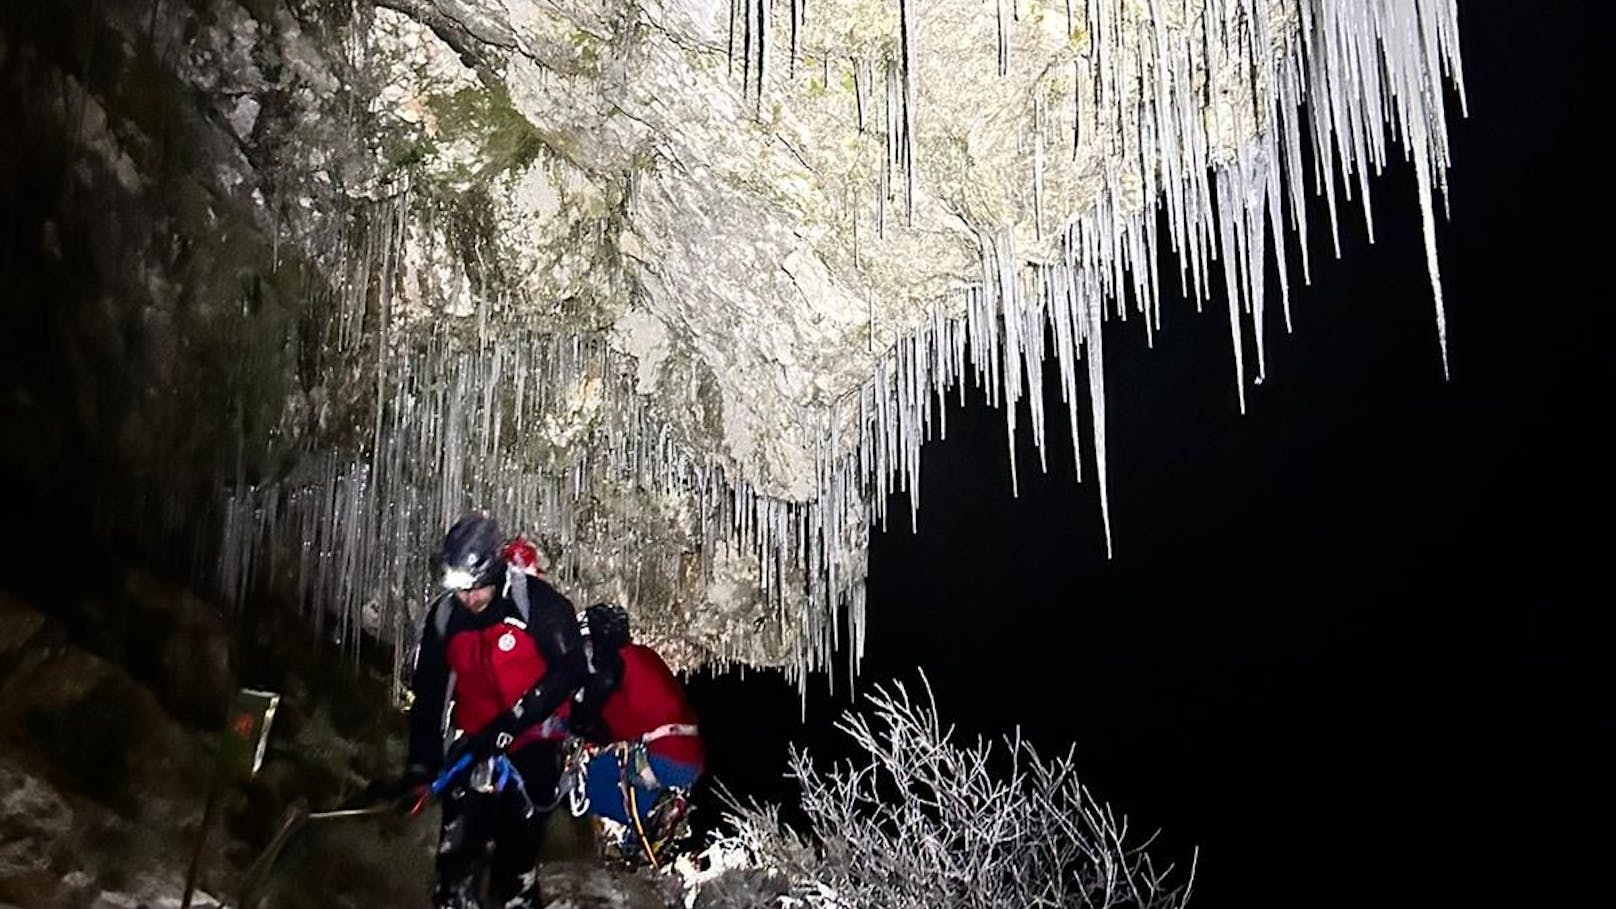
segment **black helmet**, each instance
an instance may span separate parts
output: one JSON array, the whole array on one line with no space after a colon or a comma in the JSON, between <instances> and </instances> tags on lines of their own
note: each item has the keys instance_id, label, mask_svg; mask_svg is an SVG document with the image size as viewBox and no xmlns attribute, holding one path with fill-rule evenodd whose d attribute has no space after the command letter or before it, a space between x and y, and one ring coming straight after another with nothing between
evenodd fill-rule
<instances>
[{"instance_id":1,"label":"black helmet","mask_svg":"<svg viewBox=\"0 0 1616 909\"><path fill-rule=\"evenodd\" d=\"M620 605L602 602L588 607L585 612L585 621L597 651L602 647L615 649L630 642L630 621L628 613Z\"/></svg>"},{"instance_id":2,"label":"black helmet","mask_svg":"<svg viewBox=\"0 0 1616 909\"><path fill-rule=\"evenodd\" d=\"M497 583L505 567L498 555L501 539L498 526L492 517L483 512L471 512L458 519L445 535L438 557L442 587L451 590L469 590Z\"/></svg>"}]
</instances>

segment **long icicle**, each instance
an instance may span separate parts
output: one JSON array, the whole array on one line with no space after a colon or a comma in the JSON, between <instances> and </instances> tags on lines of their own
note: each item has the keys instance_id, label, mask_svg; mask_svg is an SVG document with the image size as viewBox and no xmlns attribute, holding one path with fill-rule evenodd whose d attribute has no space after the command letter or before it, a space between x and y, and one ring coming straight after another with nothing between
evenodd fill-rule
<instances>
[{"instance_id":1,"label":"long icicle","mask_svg":"<svg viewBox=\"0 0 1616 909\"><path fill-rule=\"evenodd\" d=\"M216 583L235 602L284 578L313 624L354 648L360 633L411 634L428 580L417 551L465 506L492 503L512 525L545 528L558 552L557 577L580 595L617 595L639 610L645 572L662 571L660 554L641 552L647 566L628 565L641 541L619 516L591 511L597 486L615 482L687 495L695 508L700 578L714 578L716 557L756 560L763 603L800 685L844 642L855 674L865 639L867 544L871 520L884 520L894 479L909 492L915 517L922 442L945 429L944 393L974 380L1005 409L1011 439L1021 395L1040 396L1044 357L1055 355L1075 453L1078 443L1076 362L1084 357L1102 517L1111 552L1102 338L1106 313L1143 312L1151 332L1159 323L1157 205L1180 264L1180 281L1198 303L1225 295L1242 400L1245 342L1254 341L1262 376L1264 260L1272 242L1290 323L1281 214L1288 205L1308 276L1303 135L1310 141L1315 191L1325 195L1339 251L1336 175L1368 212L1368 175L1386 168L1395 138L1413 169L1445 371L1446 323L1435 244L1436 201L1450 157L1441 83L1462 83L1452 0L1301 0L1284 21L1250 0L1208 3L1176 33L1121 2L1086 3L1088 44L1073 71L1073 102L1033 111L1034 169L1044 129L1061 130L1070 111L1074 149L1113 140L1147 187L1144 207L1125 208L1120 163L1112 162L1093 206L1051 226L1061 253L1055 262L1024 261L1008 224L982 231L982 275L948 315L937 305L912 329L885 319L872 377L828 408L816 446L817 493L805 504L775 501L707 457L683 451L633 388L634 366L598 336L491 332L503 312L518 306L495 281L499 265L479 252L468 282L476 339L468 343L446 325L411 337L390 296L407 264L404 244L432 234L433 204L415 195L344 218L330 291L320 298L331 317L310 327L323 346L316 371L360 365L370 408L357 450L314 451L279 482L226 477L213 521ZM899 0L900 59L889 62L885 104L887 153L880 204L895 197L892 170L904 169L906 223L916 218L914 12ZM600 396L602 417L551 467L522 462L512 440L565 412L585 393ZM1204 101L1225 91L1253 94L1236 116L1256 117L1258 131L1238 149L1214 148ZM742 6L743 79L760 97L766 84L767 2ZM869 64L854 60L857 107L871 119ZM712 656L721 665L757 657L747 641L721 643ZM1241 57L1227 75L1206 63L1233 40ZM581 570L587 559L594 577L620 572L622 589L594 589ZM1044 457L1043 401L1031 399L1033 440ZM358 577L385 578L381 595Z\"/></svg>"}]
</instances>

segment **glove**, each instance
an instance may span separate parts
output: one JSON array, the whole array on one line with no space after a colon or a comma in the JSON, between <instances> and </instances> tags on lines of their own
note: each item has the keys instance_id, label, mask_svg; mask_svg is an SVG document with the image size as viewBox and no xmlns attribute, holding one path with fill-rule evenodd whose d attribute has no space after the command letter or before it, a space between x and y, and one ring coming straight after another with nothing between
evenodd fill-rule
<instances>
[{"instance_id":1,"label":"glove","mask_svg":"<svg viewBox=\"0 0 1616 909\"><path fill-rule=\"evenodd\" d=\"M609 741L604 724L597 715L575 709L568 719L568 727L573 736L595 744L605 744Z\"/></svg>"},{"instance_id":2,"label":"glove","mask_svg":"<svg viewBox=\"0 0 1616 909\"><path fill-rule=\"evenodd\" d=\"M584 681L569 718L569 724L575 734L598 744L605 744L611 740L600 712L619 686L622 666L620 658L603 658L598 661L596 669Z\"/></svg>"},{"instance_id":3,"label":"glove","mask_svg":"<svg viewBox=\"0 0 1616 909\"><path fill-rule=\"evenodd\" d=\"M609 664L590 674L581 688L582 696L582 703L591 713L597 713L616 691L619 685L620 669Z\"/></svg>"},{"instance_id":4,"label":"glove","mask_svg":"<svg viewBox=\"0 0 1616 909\"><path fill-rule=\"evenodd\" d=\"M445 758L445 767L453 767L469 756L470 762L474 764L488 759L502 752L513 736L508 728L511 724L502 717L476 733L461 736L450 748Z\"/></svg>"},{"instance_id":5,"label":"glove","mask_svg":"<svg viewBox=\"0 0 1616 909\"><path fill-rule=\"evenodd\" d=\"M473 763L492 757L503 752L510 742L534 725L544 722L550 714L540 712L539 705L544 702L546 690L542 685L525 694L507 711L498 716L477 733L464 735L453 744L445 758L445 767L452 767L469 754Z\"/></svg>"},{"instance_id":6,"label":"glove","mask_svg":"<svg viewBox=\"0 0 1616 909\"><path fill-rule=\"evenodd\" d=\"M411 765L401 776L395 779L376 781L369 785L364 792L364 800L372 803L386 802L407 806L419 801L427 792L434 777L427 769L418 765Z\"/></svg>"}]
</instances>

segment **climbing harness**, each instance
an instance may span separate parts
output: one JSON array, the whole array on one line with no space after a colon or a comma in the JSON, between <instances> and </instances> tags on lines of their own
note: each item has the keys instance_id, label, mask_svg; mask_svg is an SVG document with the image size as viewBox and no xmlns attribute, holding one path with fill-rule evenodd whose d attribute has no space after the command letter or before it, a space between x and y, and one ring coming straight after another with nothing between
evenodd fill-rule
<instances>
[{"instance_id":1,"label":"climbing harness","mask_svg":"<svg viewBox=\"0 0 1616 909\"><path fill-rule=\"evenodd\" d=\"M532 817L538 810L528 793L525 779L507 755L502 751L493 757L485 760L473 770L468 782L468 788L483 794L503 793L513 784L524 805L524 817ZM423 791L409 811L410 815L418 815L429 802L442 796L460 775L473 765L473 757L467 753L440 773L438 777ZM510 736L502 736L507 745Z\"/></svg>"},{"instance_id":2,"label":"climbing harness","mask_svg":"<svg viewBox=\"0 0 1616 909\"><path fill-rule=\"evenodd\" d=\"M654 870L660 870L670 845L688 837L689 794L684 787L666 786L658 780L649 763L645 743L670 735L695 735L697 727L686 724L669 724L644 735L637 741L620 741L601 746L575 738L569 741L563 772L563 785L571 814L577 818L590 813L591 805L588 794L589 767L596 757L609 753L616 757L619 771L617 785L631 824L624 825L598 815L606 854L634 865L642 860ZM641 817L638 788L633 784L637 781L659 794L646 816L652 836Z\"/></svg>"}]
</instances>

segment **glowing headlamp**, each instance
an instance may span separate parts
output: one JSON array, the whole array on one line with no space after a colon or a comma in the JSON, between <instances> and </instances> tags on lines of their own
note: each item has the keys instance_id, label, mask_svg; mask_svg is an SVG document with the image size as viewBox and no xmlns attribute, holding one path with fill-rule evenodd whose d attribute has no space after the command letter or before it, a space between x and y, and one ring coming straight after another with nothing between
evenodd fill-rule
<instances>
[{"instance_id":1,"label":"glowing headlamp","mask_svg":"<svg viewBox=\"0 0 1616 909\"><path fill-rule=\"evenodd\" d=\"M452 591L466 591L478 586L477 577L474 573L465 569L452 567L445 569L441 582L443 588Z\"/></svg>"}]
</instances>

